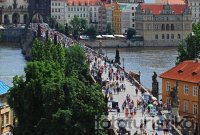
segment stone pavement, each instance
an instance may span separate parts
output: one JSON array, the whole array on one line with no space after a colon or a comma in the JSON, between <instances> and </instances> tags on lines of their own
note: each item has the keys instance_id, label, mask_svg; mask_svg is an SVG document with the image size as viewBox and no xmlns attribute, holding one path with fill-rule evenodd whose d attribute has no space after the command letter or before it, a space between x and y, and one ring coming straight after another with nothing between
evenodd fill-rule
<instances>
[{"instance_id":1,"label":"stone pavement","mask_svg":"<svg viewBox=\"0 0 200 135\"><path fill-rule=\"evenodd\" d=\"M136 115L133 116L133 118L126 118L124 113L122 109L122 105L124 101L126 98L127 94L129 94L131 98L134 102L134 106L138 105L137 104L137 98L139 101L142 96L140 91L139 91L137 96L135 90L137 88L133 85L125 78L124 82L122 83L126 85L126 89L125 92L123 91L118 94L113 94L113 101L118 102L118 105L120 109L120 112L117 117L117 112L109 112L109 119L115 119L115 123L113 120L114 126L115 124L118 128L116 119L120 120L119 119L128 121L129 122L124 122L124 121L120 124L126 124L126 129L131 132L131 135L133 135L137 130L138 134L144 135L142 134L141 133L140 127L141 121L140 123L141 119L143 122L144 118L145 117L146 117L147 123L145 130L147 134L145 135L155 135L157 132L157 135L164 135L164 132L159 125L155 124L156 126L155 131L153 131L152 126L152 122L157 120L161 119L157 116L153 117L151 116L146 112L145 111L145 116L142 116L142 109L140 108L137 109L137 111ZM107 69L107 73L103 72L102 77L103 81L108 80L108 71ZM114 68L114 71L116 71L116 68ZM168 135L169 135L173 133L168 133ZM104 62L100 63L103 65ZM120 83L118 84L123 84L121 83ZM147 109L146 110L147 112Z\"/></svg>"}]
</instances>

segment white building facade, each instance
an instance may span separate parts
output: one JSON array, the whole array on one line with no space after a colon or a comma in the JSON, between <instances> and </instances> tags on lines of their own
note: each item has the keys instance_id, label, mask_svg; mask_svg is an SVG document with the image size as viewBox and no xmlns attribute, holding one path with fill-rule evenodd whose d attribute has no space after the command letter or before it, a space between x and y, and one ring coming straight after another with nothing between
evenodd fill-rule
<instances>
[{"instance_id":1,"label":"white building facade","mask_svg":"<svg viewBox=\"0 0 200 135\"><path fill-rule=\"evenodd\" d=\"M0 10L2 18L1 16L0 21L0 22L4 24L6 24L15 23L13 24L26 23L28 20L28 1L26 0L15 0L17 1L9 0L3 0L0 3L1 10L0 8Z\"/></svg>"},{"instance_id":2,"label":"white building facade","mask_svg":"<svg viewBox=\"0 0 200 135\"><path fill-rule=\"evenodd\" d=\"M188 4L192 12L192 19L193 23L196 23L200 21L200 0L188 0Z\"/></svg>"},{"instance_id":3,"label":"white building facade","mask_svg":"<svg viewBox=\"0 0 200 135\"><path fill-rule=\"evenodd\" d=\"M66 22L66 0L51 0L51 17L55 18L57 21L58 22L62 24L65 24Z\"/></svg>"},{"instance_id":4,"label":"white building facade","mask_svg":"<svg viewBox=\"0 0 200 135\"><path fill-rule=\"evenodd\" d=\"M119 3L121 10L122 13L121 18L121 28L122 30L120 31L124 34L127 33L128 28L131 28L135 29L135 15L136 9L138 5L138 3Z\"/></svg>"}]
</instances>

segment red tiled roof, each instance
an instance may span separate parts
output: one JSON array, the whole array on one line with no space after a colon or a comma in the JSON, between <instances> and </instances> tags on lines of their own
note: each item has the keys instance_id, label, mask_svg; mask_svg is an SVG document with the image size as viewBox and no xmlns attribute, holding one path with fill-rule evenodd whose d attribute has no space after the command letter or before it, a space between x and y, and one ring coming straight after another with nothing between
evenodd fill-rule
<instances>
[{"instance_id":1,"label":"red tiled roof","mask_svg":"<svg viewBox=\"0 0 200 135\"><path fill-rule=\"evenodd\" d=\"M168 4L166 3L173 4L185 4L185 0L156 0L156 3L162 4L160 3L164 4Z\"/></svg>"},{"instance_id":2,"label":"red tiled roof","mask_svg":"<svg viewBox=\"0 0 200 135\"><path fill-rule=\"evenodd\" d=\"M90 5L96 5L100 3L102 1L100 0L67 0L67 4L70 5L72 5L74 3L76 5L80 5L78 4L83 5L87 4Z\"/></svg>"},{"instance_id":3,"label":"red tiled roof","mask_svg":"<svg viewBox=\"0 0 200 135\"><path fill-rule=\"evenodd\" d=\"M141 8L144 10L147 10L148 9L152 11L152 14L159 14L163 11L164 7L164 5L154 4L141 4ZM182 14L185 10L187 6L186 4L181 4L183 5L170 5L171 9L176 13L174 14Z\"/></svg>"},{"instance_id":4,"label":"red tiled roof","mask_svg":"<svg viewBox=\"0 0 200 135\"><path fill-rule=\"evenodd\" d=\"M160 78L164 78L176 80L182 81L195 83L199 83L200 81L200 62L192 61L185 61L176 66L165 72L160 75Z\"/></svg>"}]
</instances>

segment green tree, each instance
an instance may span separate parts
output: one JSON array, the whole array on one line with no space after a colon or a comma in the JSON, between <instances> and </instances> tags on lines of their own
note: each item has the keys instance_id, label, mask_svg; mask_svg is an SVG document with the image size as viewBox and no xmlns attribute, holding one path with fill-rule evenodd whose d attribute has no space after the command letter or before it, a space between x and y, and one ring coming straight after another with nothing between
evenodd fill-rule
<instances>
[{"instance_id":1,"label":"green tree","mask_svg":"<svg viewBox=\"0 0 200 135\"><path fill-rule=\"evenodd\" d=\"M200 49L200 22L198 23L193 25L193 33L189 34L185 40L186 46L185 46L182 44L179 45L179 47L177 51L178 51L178 55L176 63L177 64L183 61L188 60L192 60L199 57Z\"/></svg>"},{"instance_id":2,"label":"green tree","mask_svg":"<svg viewBox=\"0 0 200 135\"><path fill-rule=\"evenodd\" d=\"M56 19L53 17L52 16L49 20L49 25L51 28L55 28L56 24Z\"/></svg>"},{"instance_id":3,"label":"green tree","mask_svg":"<svg viewBox=\"0 0 200 135\"><path fill-rule=\"evenodd\" d=\"M127 35L127 39L130 40L133 36L133 35L137 34L136 33L135 29L131 28L128 28Z\"/></svg>"},{"instance_id":4,"label":"green tree","mask_svg":"<svg viewBox=\"0 0 200 135\"><path fill-rule=\"evenodd\" d=\"M96 28L95 28L92 26L91 26L85 30L85 34L89 36L93 39L95 39L97 34Z\"/></svg>"},{"instance_id":5,"label":"green tree","mask_svg":"<svg viewBox=\"0 0 200 135\"><path fill-rule=\"evenodd\" d=\"M112 35L114 32L114 31L111 26L111 23L108 23L106 27L106 34Z\"/></svg>"},{"instance_id":6,"label":"green tree","mask_svg":"<svg viewBox=\"0 0 200 135\"><path fill-rule=\"evenodd\" d=\"M76 40L80 35L81 34L85 31L85 28L86 30L88 26L87 25L87 20L83 18L78 18L76 15L70 22L71 27L73 36Z\"/></svg>"},{"instance_id":7,"label":"green tree","mask_svg":"<svg viewBox=\"0 0 200 135\"><path fill-rule=\"evenodd\" d=\"M69 36L70 30L69 25L68 27L68 23L66 23L65 25L65 29L64 32L65 30L65 35L68 36Z\"/></svg>"},{"instance_id":8,"label":"green tree","mask_svg":"<svg viewBox=\"0 0 200 135\"><path fill-rule=\"evenodd\" d=\"M13 85L8 95L8 102L13 109L18 119L18 123L16 127L14 127L13 131L15 135L63 135L67 134L82 135L88 134L91 135L95 134L95 116L99 116L103 114L106 105L104 99L100 86L89 82L89 66L86 61L86 57L82 48L78 44L70 48L64 48L59 45L55 45L50 41L44 42L36 40L32 49L32 58L25 69L25 77L21 76L21 77L16 76L13 80ZM98 135L102 135L106 132L104 131L98 133Z\"/></svg>"}]
</instances>

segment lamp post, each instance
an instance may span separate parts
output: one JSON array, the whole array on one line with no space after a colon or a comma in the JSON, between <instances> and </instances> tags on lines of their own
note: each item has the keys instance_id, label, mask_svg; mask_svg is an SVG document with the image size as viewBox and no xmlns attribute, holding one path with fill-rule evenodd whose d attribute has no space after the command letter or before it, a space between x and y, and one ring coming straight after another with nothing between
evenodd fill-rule
<instances>
[{"instance_id":1,"label":"lamp post","mask_svg":"<svg viewBox=\"0 0 200 135\"><path fill-rule=\"evenodd\" d=\"M124 67L124 58L122 59L123 61L123 69Z\"/></svg>"}]
</instances>

